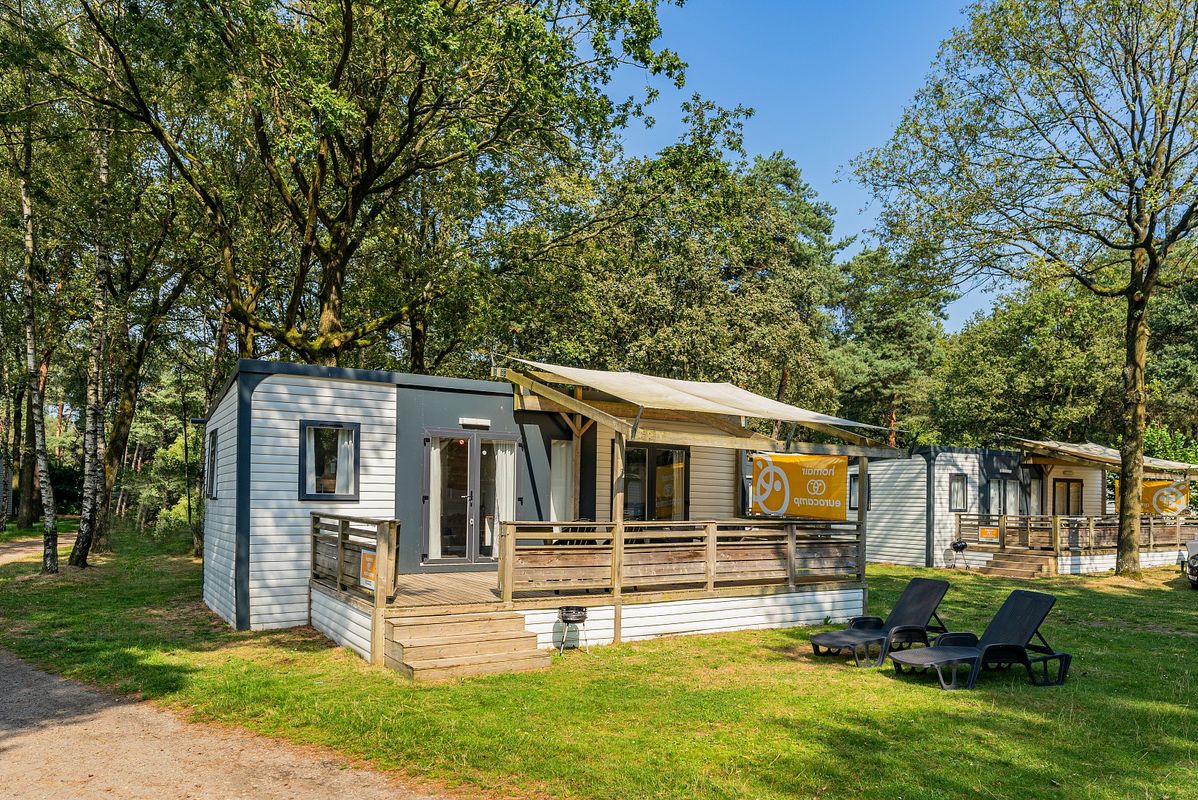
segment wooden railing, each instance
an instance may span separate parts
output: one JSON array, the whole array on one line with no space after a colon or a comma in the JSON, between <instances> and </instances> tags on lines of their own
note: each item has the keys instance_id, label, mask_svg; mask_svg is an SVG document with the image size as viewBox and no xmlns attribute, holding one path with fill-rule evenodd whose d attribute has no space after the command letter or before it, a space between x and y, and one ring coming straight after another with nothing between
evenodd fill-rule
<instances>
[{"instance_id":1,"label":"wooden railing","mask_svg":"<svg viewBox=\"0 0 1198 800\"><path fill-rule=\"evenodd\" d=\"M311 576L313 580L332 585L339 591L367 600L373 610L371 625L371 664L382 664L384 640L384 609L395 596L397 564L396 556L399 525L396 521L312 512L310 520L311 552Z\"/></svg>"},{"instance_id":2,"label":"wooden railing","mask_svg":"<svg viewBox=\"0 0 1198 800\"><path fill-rule=\"evenodd\" d=\"M552 590L558 592L605 590L618 599L625 592L676 590L688 593L714 593L717 588L735 585L774 585L794 587L802 583L864 580L864 541L855 523L790 522L767 520L547 523L535 522L506 523L500 528L499 589L505 604L519 593Z\"/></svg>"},{"instance_id":3,"label":"wooden railing","mask_svg":"<svg viewBox=\"0 0 1198 800\"><path fill-rule=\"evenodd\" d=\"M956 538L977 545L1008 549L1050 550L1057 553L1072 551L1089 551L1115 548L1118 542L1119 520L1118 516L1000 515L957 514ZM1146 516L1141 518L1140 545L1151 550L1161 547L1182 549L1185 542L1198 537L1198 517L1180 517Z\"/></svg>"}]
</instances>

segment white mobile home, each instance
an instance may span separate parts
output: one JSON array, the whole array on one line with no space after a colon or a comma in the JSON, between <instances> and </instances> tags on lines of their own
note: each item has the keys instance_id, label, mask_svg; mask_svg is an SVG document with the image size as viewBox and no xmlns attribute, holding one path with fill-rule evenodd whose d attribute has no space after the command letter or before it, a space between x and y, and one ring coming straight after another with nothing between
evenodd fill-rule
<instances>
[{"instance_id":1,"label":"white mobile home","mask_svg":"<svg viewBox=\"0 0 1198 800\"><path fill-rule=\"evenodd\" d=\"M541 664L535 652L575 633L555 622L556 608L566 602L591 608L591 643L660 634L809 623L861 613L864 607L862 519L843 514L838 522L746 518L746 452L786 447L743 427L745 416L776 418L843 436L847 445L803 445L808 451L858 459L891 454L859 443L858 423L786 406L726 384L702 384L525 362L496 372L506 381L480 381L242 360L210 411L206 429L205 603L237 628L267 629L312 623L346 645L408 673L455 674L454 669ZM474 629L486 629L497 653L471 640Z\"/></svg>"},{"instance_id":2,"label":"white mobile home","mask_svg":"<svg viewBox=\"0 0 1198 800\"><path fill-rule=\"evenodd\" d=\"M1002 575L1042 571L1074 572L1113 568L1113 541L1108 541L1117 525L1108 490L1108 473L1118 469L1119 453L1096 445L1012 439L1017 449L934 447L913 447L908 458L878 461L871 467L867 535L868 560L916 566L957 566L985 567ZM1176 542L1155 536L1145 542L1145 564L1173 563L1176 558ZM1148 516L1144 522L1147 531L1182 531L1173 516ZM1146 458L1147 475L1164 475L1190 466ZM962 541L968 545L963 552L953 552L952 543Z\"/></svg>"}]
</instances>

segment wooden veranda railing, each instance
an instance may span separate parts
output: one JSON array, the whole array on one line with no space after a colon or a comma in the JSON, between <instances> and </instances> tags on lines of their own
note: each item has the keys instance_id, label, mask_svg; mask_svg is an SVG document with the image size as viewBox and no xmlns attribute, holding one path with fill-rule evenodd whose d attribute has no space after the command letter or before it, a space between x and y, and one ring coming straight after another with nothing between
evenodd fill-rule
<instances>
[{"instance_id":1,"label":"wooden veranda railing","mask_svg":"<svg viewBox=\"0 0 1198 800\"><path fill-rule=\"evenodd\" d=\"M677 590L682 594L714 593L718 587L753 585L797 586L804 583L864 580L864 540L856 523L758 520L723 521L603 522L523 522L503 524L500 534L499 582L502 601L509 604L519 593L551 590L559 592L606 590L617 600L625 592Z\"/></svg>"},{"instance_id":2,"label":"wooden veranda railing","mask_svg":"<svg viewBox=\"0 0 1198 800\"><path fill-rule=\"evenodd\" d=\"M957 514L956 537L973 545L990 546L1000 549L1024 549L1052 551L1058 554L1074 551L1091 551L1116 548L1118 542L1119 520L1118 516L1002 515ZM1140 546L1153 550L1161 547L1182 549L1185 542L1198 537L1198 517L1178 517L1146 516L1141 518Z\"/></svg>"},{"instance_id":3,"label":"wooden veranda railing","mask_svg":"<svg viewBox=\"0 0 1198 800\"><path fill-rule=\"evenodd\" d=\"M311 579L334 586L338 591L357 596L370 604L373 611L371 625L371 664L383 663L384 629L384 610L395 594L397 565L396 555L399 525L398 521L321 513L312 513L310 519L311 553Z\"/></svg>"}]
</instances>

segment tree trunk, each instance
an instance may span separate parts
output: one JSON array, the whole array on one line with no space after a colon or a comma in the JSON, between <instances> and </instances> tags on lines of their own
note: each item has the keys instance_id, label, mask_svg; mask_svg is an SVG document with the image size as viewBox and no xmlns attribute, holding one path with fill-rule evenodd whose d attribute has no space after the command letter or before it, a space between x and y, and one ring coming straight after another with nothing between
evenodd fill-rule
<instances>
[{"instance_id":1,"label":"tree trunk","mask_svg":"<svg viewBox=\"0 0 1198 800\"><path fill-rule=\"evenodd\" d=\"M427 333L422 314L414 313L409 317L409 371L415 374L426 374L426 363Z\"/></svg>"},{"instance_id":2,"label":"tree trunk","mask_svg":"<svg viewBox=\"0 0 1198 800\"><path fill-rule=\"evenodd\" d=\"M36 518L35 469L33 423L27 384L23 396L24 402L17 423L19 429L15 449L19 453L18 504L17 527L23 530L31 529Z\"/></svg>"},{"instance_id":3,"label":"tree trunk","mask_svg":"<svg viewBox=\"0 0 1198 800\"><path fill-rule=\"evenodd\" d=\"M789 382L789 366L784 364L782 368L776 393L776 398L778 402L784 402ZM771 438L778 440L781 433L781 422L775 419L771 431Z\"/></svg>"},{"instance_id":4,"label":"tree trunk","mask_svg":"<svg viewBox=\"0 0 1198 800\"><path fill-rule=\"evenodd\" d=\"M1145 364L1149 330L1147 320L1147 299L1140 291L1133 291L1129 296L1125 332L1125 361L1123 369L1123 402L1121 459L1119 493L1119 531L1115 574L1139 577L1141 570L1139 550L1144 437L1146 422Z\"/></svg>"},{"instance_id":5,"label":"tree trunk","mask_svg":"<svg viewBox=\"0 0 1198 800\"><path fill-rule=\"evenodd\" d=\"M111 432L97 480L100 491L95 540L93 544L93 552L107 552L110 546L111 512L111 499L127 447L128 440L137 409L143 367L148 348L144 340L128 358L122 370L117 389L117 406L113 418Z\"/></svg>"},{"instance_id":6,"label":"tree trunk","mask_svg":"<svg viewBox=\"0 0 1198 800\"><path fill-rule=\"evenodd\" d=\"M27 173L32 159L32 142L28 130L24 146L24 171L19 180L24 240L23 285L25 341L25 355L30 405L30 419L33 427L34 449L41 492L43 519L43 551L42 572L48 574L58 573L58 540L56 510L53 489L50 478L45 436L44 414L36 336L36 312L33 274L35 251L32 197Z\"/></svg>"},{"instance_id":7,"label":"tree trunk","mask_svg":"<svg viewBox=\"0 0 1198 800\"><path fill-rule=\"evenodd\" d=\"M13 418L12 398L10 394L8 360L0 355L0 418L0 532L4 531L8 522L11 504L11 495L13 486L10 441L13 434L12 428ZM0 330L0 339L5 334Z\"/></svg>"},{"instance_id":8,"label":"tree trunk","mask_svg":"<svg viewBox=\"0 0 1198 800\"><path fill-rule=\"evenodd\" d=\"M107 546L107 536L100 533L108 509L105 500L109 495L100 454L104 374L103 351L105 338L106 292L108 277L108 254L104 238L108 222L109 197L108 132L101 127L96 149L98 186L100 194L94 236L95 258L93 282L92 310L90 320L90 349L88 361L83 460L83 490L79 530L68 564L81 568L88 567L88 556L94 542Z\"/></svg>"},{"instance_id":9,"label":"tree trunk","mask_svg":"<svg viewBox=\"0 0 1198 800\"><path fill-rule=\"evenodd\" d=\"M898 395L892 392L888 409L888 415L887 419L888 425L888 447L897 447L897 427Z\"/></svg>"}]
</instances>

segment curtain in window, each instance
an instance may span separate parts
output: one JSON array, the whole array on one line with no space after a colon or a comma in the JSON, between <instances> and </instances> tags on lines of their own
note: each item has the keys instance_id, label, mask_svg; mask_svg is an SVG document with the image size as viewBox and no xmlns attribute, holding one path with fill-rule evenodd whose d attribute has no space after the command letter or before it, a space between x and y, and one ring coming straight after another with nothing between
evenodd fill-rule
<instances>
[{"instance_id":1,"label":"curtain in window","mask_svg":"<svg viewBox=\"0 0 1198 800\"><path fill-rule=\"evenodd\" d=\"M1005 480L1005 487L1006 494L1004 506L1004 513L1011 515L1015 515L1019 513L1019 502L1021 490L1021 486L1019 480Z\"/></svg>"},{"instance_id":2,"label":"curtain in window","mask_svg":"<svg viewBox=\"0 0 1198 800\"><path fill-rule=\"evenodd\" d=\"M552 440L551 451L551 471L550 516L551 521L569 520L572 511L574 484L573 465L574 441L565 439Z\"/></svg>"},{"instance_id":3,"label":"curtain in window","mask_svg":"<svg viewBox=\"0 0 1198 800\"><path fill-rule=\"evenodd\" d=\"M304 429L305 437L305 441L303 445L306 455L306 473L305 480L306 492L311 495L317 493L316 477L318 468L316 462L316 427L310 426Z\"/></svg>"},{"instance_id":4,"label":"curtain in window","mask_svg":"<svg viewBox=\"0 0 1198 800\"><path fill-rule=\"evenodd\" d=\"M355 489L354 483L357 466L354 462L355 450L354 431L349 429L340 429L338 433L338 451L336 471L336 493L342 495L354 494Z\"/></svg>"},{"instance_id":5,"label":"curtain in window","mask_svg":"<svg viewBox=\"0 0 1198 800\"><path fill-rule=\"evenodd\" d=\"M429 448L429 490L428 494L429 526L428 559L441 559L441 500L442 486L441 453L441 439L432 438Z\"/></svg>"},{"instance_id":6,"label":"curtain in window","mask_svg":"<svg viewBox=\"0 0 1198 800\"><path fill-rule=\"evenodd\" d=\"M514 521L515 517L516 465L516 443L500 441L493 443L496 456L495 502L494 517L497 522L507 522Z\"/></svg>"}]
</instances>

